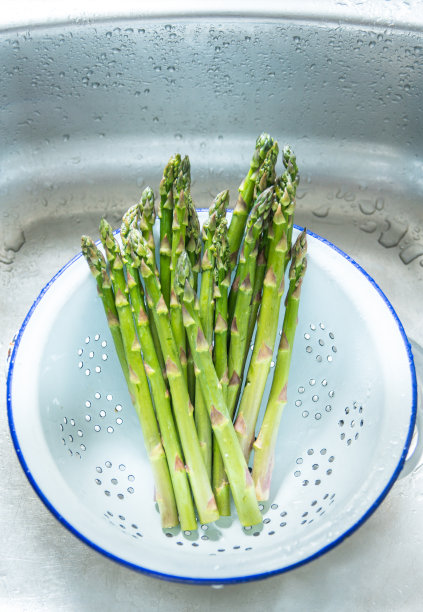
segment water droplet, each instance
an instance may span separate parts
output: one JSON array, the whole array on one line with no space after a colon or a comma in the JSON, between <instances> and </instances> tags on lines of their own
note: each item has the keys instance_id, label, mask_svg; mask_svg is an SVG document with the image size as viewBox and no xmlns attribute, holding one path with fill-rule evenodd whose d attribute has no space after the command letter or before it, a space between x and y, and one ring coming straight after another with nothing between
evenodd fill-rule
<instances>
[{"instance_id":1,"label":"water droplet","mask_svg":"<svg viewBox=\"0 0 423 612\"><path fill-rule=\"evenodd\" d=\"M396 247L408 231L408 224L394 220L395 221L387 220L388 228L386 231L382 232L378 240L381 245L387 248Z\"/></svg>"},{"instance_id":2,"label":"water droplet","mask_svg":"<svg viewBox=\"0 0 423 612\"><path fill-rule=\"evenodd\" d=\"M9 229L6 236L4 240L4 249L12 251L15 253L19 251L25 243L25 236L23 230L19 227Z\"/></svg>"},{"instance_id":3,"label":"water droplet","mask_svg":"<svg viewBox=\"0 0 423 612\"><path fill-rule=\"evenodd\" d=\"M418 243L419 244L413 244L401 250L399 254L400 258L403 263L407 265L417 258L423 255L423 245Z\"/></svg>"},{"instance_id":4,"label":"water droplet","mask_svg":"<svg viewBox=\"0 0 423 612\"><path fill-rule=\"evenodd\" d=\"M330 209L330 207L325 205L323 205L318 208L312 211L315 216L319 218L324 218L328 216Z\"/></svg>"},{"instance_id":5,"label":"water droplet","mask_svg":"<svg viewBox=\"0 0 423 612\"><path fill-rule=\"evenodd\" d=\"M361 230L367 233L373 233L377 228L377 223L369 220L363 223L359 226Z\"/></svg>"},{"instance_id":6,"label":"water droplet","mask_svg":"<svg viewBox=\"0 0 423 612\"><path fill-rule=\"evenodd\" d=\"M366 199L365 200L361 200L359 203L359 208L362 213L366 215L372 215L376 210L376 202Z\"/></svg>"}]
</instances>

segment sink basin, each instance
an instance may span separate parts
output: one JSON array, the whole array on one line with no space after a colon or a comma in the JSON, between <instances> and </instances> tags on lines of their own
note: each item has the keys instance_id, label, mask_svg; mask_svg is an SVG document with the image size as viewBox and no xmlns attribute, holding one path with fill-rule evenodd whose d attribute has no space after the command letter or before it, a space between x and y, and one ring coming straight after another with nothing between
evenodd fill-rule
<instances>
[{"instance_id":1,"label":"sink basin","mask_svg":"<svg viewBox=\"0 0 423 612\"><path fill-rule=\"evenodd\" d=\"M157 192L165 161L176 152L190 155L193 181L192 192L197 208L207 208L215 194L229 187L234 206L238 187L248 168L256 136L265 130L283 146L290 143L296 153L301 176L295 222L328 239L353 258L373 277L392 304L415 346L423 346L421 307L423 292L423 131L421 125L421 101L423 97L423 9L410 3L376 1L366 8L354 2L333 6L325 1L319 9L307 1L299 8L289 1L283 10L271 1L261 8L245 2L241 13L235 5L220 6L204 4L200 10L188 2L177 11L162 1L143 15L133 2L124 2L121 9L106 9L95 1L90 9L54 7L49 1L33 15L24 1L14 11L7 7L0 25L0 53L2 81L0 96L0 271L2 331L0 345L5 359L12 338L42 287L79 249L81 233L98 235L98 221L103 214L116 228L129 204L136 202L146 184ZM27 484L21 477L9 443L2 462L14 475L18 492L28 491ZM396 519L395 507L380 511L387 531ZM381 587L397 573L389 564L376 583ZM412 521L405 511L397 528L404 535ZM11 522L20 499L16 494L7 510ZM379 532L378 545L389 554L389 539ZM411 542L402 549L403 557L411 548ZM1 431L8 438L5 419Z\"/></svg>"}]
</instances>

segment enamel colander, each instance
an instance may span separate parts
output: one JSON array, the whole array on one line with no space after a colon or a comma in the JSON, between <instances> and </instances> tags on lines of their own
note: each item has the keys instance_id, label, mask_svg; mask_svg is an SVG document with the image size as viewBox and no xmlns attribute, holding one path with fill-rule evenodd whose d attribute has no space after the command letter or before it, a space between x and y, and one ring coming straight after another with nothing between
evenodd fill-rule
<instances>
[{"instance_id":1,"label":"enamel colander","mask_svg":"<svg viewBox=\"0 0 423 612\"><path fill-rule=\"evenodd\" d=\"M179 529L162 531L153 498L153 483L137 417L133 409L93 279L83 258L77 254L44 288L30 310L18 334L9 366L8 383L8 410L11 433L22 467L41 499L62 524L96 550L117 561L156 577L189 582L222 584L266 577L295 567L321 555L353 532L383 500L402 468L414 428L416 408L416 378L410 346L399 319L385 296L360 266L326 240L308 232L308 270L303 286L288 389L288 402L281 421L270 501L261 505L263 524L258 528L242 528L233 510L233 516L182 534Z\"/></svg>"}]
</instances>

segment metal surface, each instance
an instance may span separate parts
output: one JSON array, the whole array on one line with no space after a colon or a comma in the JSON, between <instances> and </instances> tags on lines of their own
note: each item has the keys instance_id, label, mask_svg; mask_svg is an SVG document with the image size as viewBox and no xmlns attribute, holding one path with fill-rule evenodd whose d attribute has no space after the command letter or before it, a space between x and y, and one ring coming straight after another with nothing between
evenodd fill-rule
<instances>
[{"instance_id":1,"label":"metal surface","mask_svg":"<svg viewBox=\"0 0 423 612\"><path fill-rule=\"evenodd\" d=\"M156 190L164 160L177 150L190 154L195 182L192 188L198 205L203 207L217 191L228 185L233 197L249 161L252 142L262 129L295 147L302 172L297 222L325 236L355 258L377 281L395 307L410 337L423 345L421 299L423 292L422 131L421 127L422 59L421 6L396 2L376 16L362 14L359 4L349 3L344 12L306 16L261 20L230 16L178 21L176 17L104 22L87 19L66 24L66 16L60 16L52 28L25 26L25 16L17 29L5 27L1 37L1 239L0 266L2 334L0 340L4 364L10 340L42 286L78 250L80 233L95 233L99 215L105 213L114 224L148 181ZM397 483L379 510L354 536L323 558L289 574L260 583L215 589L160 583L115 565L81 544L49 515L27 482L12 449L5 413L2 409L0 433L1 530L0 607L9 610L167 609L204 610L264 606L276 610L419 610L423 593L420 577L423 569L422 523L423 477L419 462L412 473Z\"/></svg>"}]
</instances>

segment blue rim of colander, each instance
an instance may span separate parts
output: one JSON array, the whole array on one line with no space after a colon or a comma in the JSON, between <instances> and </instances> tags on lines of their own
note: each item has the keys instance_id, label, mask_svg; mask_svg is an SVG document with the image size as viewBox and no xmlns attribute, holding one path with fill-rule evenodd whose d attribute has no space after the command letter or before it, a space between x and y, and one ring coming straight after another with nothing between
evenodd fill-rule
<instances>
[{"instance_id":1,"label":"blue rim of colander","mask_svg":"<svg viewBox=\"0 0 423 612\"><path fill-rule=\"evenodd\" d=\"M35 309L47 291L60 276L76 261L81 257L81 253L76 255L56 273L41 291L29 310L15 339L12 353L10 359L7 380L7 412L10 431L15 450L23 470L33 488L43 503L58 521L83 542L106 557L125 566L142 573L159 579L177 582L201 585L226 584L235 584L268 578L295 569L320 557L340 544L343 540L351 535L370 517L383 501L401 472L410 446L415 425L417 410L417 381L413 355L411 347L401 322L393 307L384 293L370 275L352 258L328 240L311 231L307 230L307 234L330 247L357 268L372 285L384 301L397 325L405 345L408 356L412 387L412 402L409 428L400 459L397 466L385 487L378 497L358 521L333 541L306 558L284 567L264 572L247 575L222 578L191 578L158 572L127 561L111 553L93 542L80 532L62 516L40 489L26 462L22 452L14 425L11 390L14 366L20 342L27 325ZM302 227L295 225L296 230L302 231ZM207 209L199 209L200 213Z\"/></svg>"}]
</instances>

